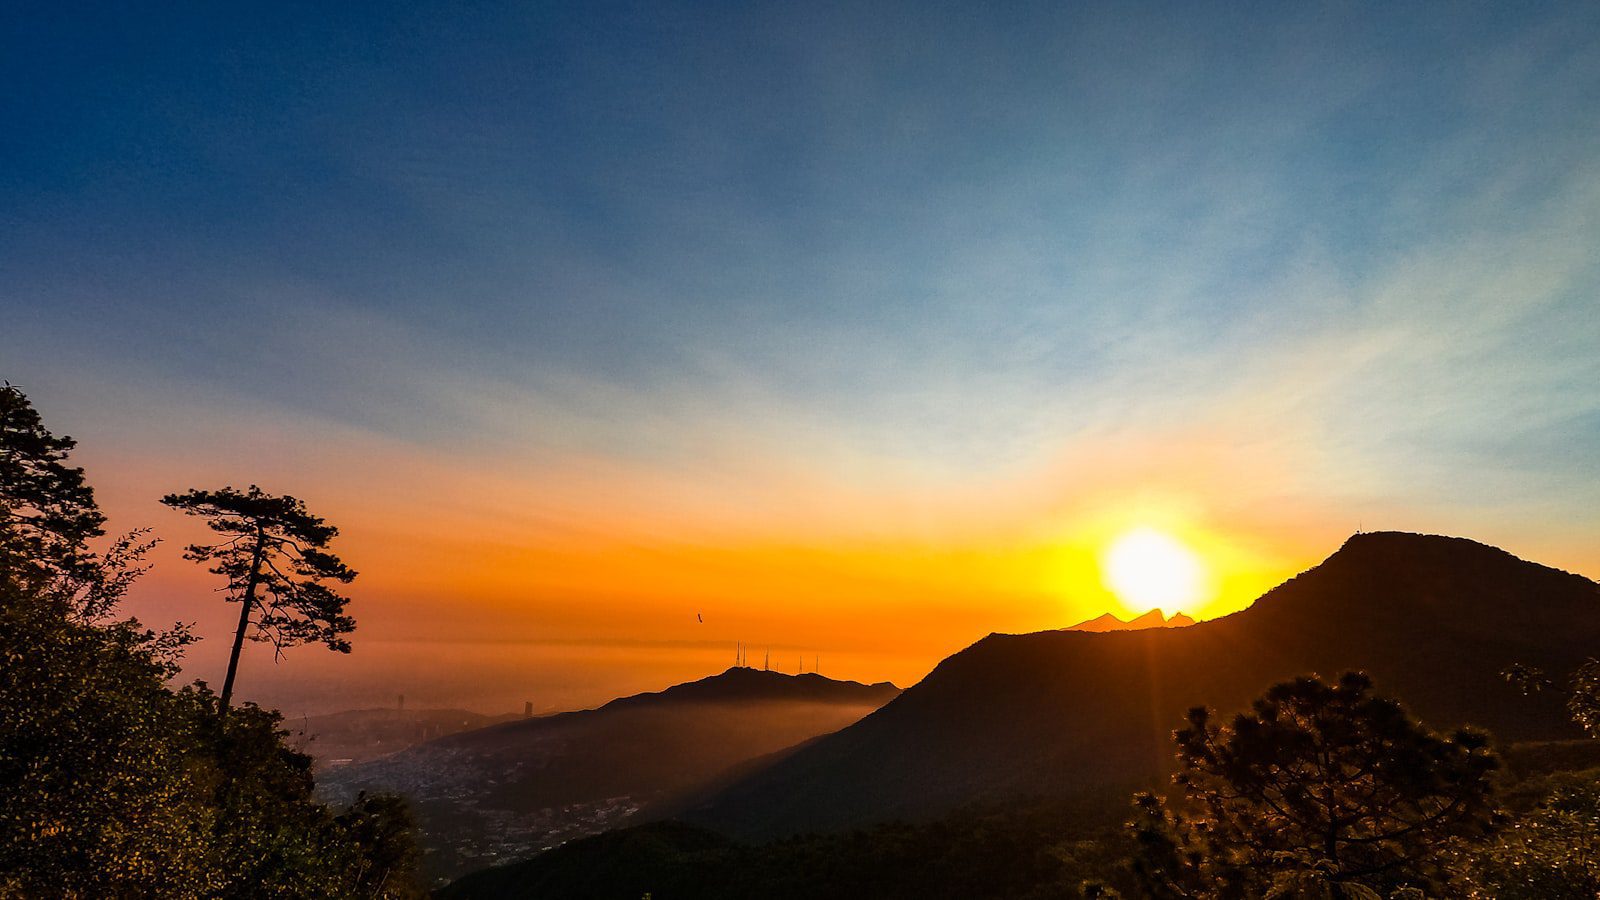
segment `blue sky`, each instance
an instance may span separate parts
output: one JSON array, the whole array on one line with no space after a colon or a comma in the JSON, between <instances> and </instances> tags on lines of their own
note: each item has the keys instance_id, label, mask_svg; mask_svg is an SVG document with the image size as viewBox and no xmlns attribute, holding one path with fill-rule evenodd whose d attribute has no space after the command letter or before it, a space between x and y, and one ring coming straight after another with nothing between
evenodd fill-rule
<instances>
[{"instance_id":1,"label":"blue sky","mask_svg":"<svg viewBox=\"0 0 1600 900\"><path fill-rule=\"evenodd\" d=\"M347 436L515 475L580 457L721 493L743 522L771 518L764 478L830 485L852 496L966 490L1006 497L1065 465L1047 508L1072 507L1087 448L1120 447L1133 457L1188 440L1274 463L1271 478L1224 466L1185 485L1202 505L1292 506L1327 514L1326 538L1365 518L1496 538L1600 575L1600 398L1600 8L1592 4L570 4L110 4L82 10L27 2L0 22L0 303L0 368L81 437L100 439L108 479L137 459L231 453L243 469L277 463L238 423L268 420L313 484L347 475L303 448ZM883 501L881 529L926 533L928 511Z\"/></svg>"}]
</instances>

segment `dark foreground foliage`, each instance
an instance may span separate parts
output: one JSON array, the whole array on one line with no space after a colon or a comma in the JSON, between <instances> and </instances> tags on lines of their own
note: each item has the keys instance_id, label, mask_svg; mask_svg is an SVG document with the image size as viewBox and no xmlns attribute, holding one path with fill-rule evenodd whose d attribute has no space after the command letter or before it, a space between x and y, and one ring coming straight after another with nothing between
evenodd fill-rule
<instances>
[{"instance_id":1,"label":"dark foreground foliage","mask_svg":"<svg viewBox=\"0 0 1600 900\"><path fill-rule=\"evenodd\" d=\"M569 843L527 861L478 872L453 883L439 895L450 900L618 900L698 898L1054 898L1120 897L1441 898L1571 899L1600 897L1600 777L1593 742L1548 743L1510 748L1502 769L1477 734L1434 735L1356 676L1332 685L1307 679L1273 687L1246 719L1254 725L1218 727L1205 715L1177 735L1186 773L1169 806L1144 795L1133 829L1124 829L1126 790L1080 796L1070 803L1037 801L959 814L921 825L888 825L846 834L807 835L752 846L692 825L664 821Z\"/></svg>"},{"instance_id":2,"label":"dark foreground foliage","mask_svg":"<svg viewBox=\"0 0 1600 900\"><path fill-rule=\"evenodd\" d=\"M421 896L414 887L416 858L406 807L390 798L364 798L341 814L314 800L309 758L284 746L278 713L247 705L220 719L215 697L201 686L174 691L164 685L167 668L145 646L145 633L125 624L104 627L74 622L35 598L8 592L0 596L0 813L0 896L45 897L390 897Z\"/></svg>"},{"instance_id":3,"label":"dark foreground foliage","mask_svg":"<svg viewBox=\"0 0 1600 900\"><path fill-rule=\"evenodd\" d=\"M140 571L141 537L117 541L103 555L90 549L103 521L81 471L66 464L72 441L50 435L19 390L0 387L0 897L320 898L421 897L409 812L395 797L363 797L341 812L314 800L310 758L285 746L278 713L249 705L221 717L217 698L202 684L175 690L167 685L188 635L181 629L158 633L114 616L116 603Z\"/></svg>"},{"instance_id":4,"label":"dark foreground foliage","mask_svg":"<svg viewBox=\"0 0 1600 900\"><path fill-rule=\"evenodd\" d=\"M439 893L442 898L571 898L575 900L637 900L646 894L654 900L731 900L755 897L789 900L828 898L976 898L1035 900L1082 897L1085 881L1117 880L1133 845L1116 828L1122 804L1108 793L1068 805L1054 804L1000 810L964 812L930 824L884 826L847 834L809 835L758 845L740 844L706 829L676 822L654 823L576 841L524 862L491 869L461 879Z\"/></svg>"},{"instance_id":5,"label":"dark foreground foliage","mask_svg":"<svg viewBox=\"0 0 1600 900\"><path fill-rule=\"evenodd\" d=\"M1150 794L1138 798L1139 869L1146 893L1161 898L1248 898L1270 896L1389 896L1407 887L1434 897L1458 892L1452 851L1485 839L1498 823L1492 777L1500 765L1484 734L1467 730L1443 738L1411 718L1395 700L1374 695L1368 677L1350 672L1332 684L1308 676L1274 686L1246 712L1219 727L1203 707L1191 711L1189 726L1175 733L1182 801L1173 811Z\"/></svg>"},{"instance_id":6,"label":"dark foreground foliage","mask_svg":"<svg viewBox=\"0 0 1600 900\"><path fill-rule=\"evenodd\" d=\"M1588 900L1600 896L1600 768L1582 772L1559 773L1516 786L1522 798L1537 798L1529 809L1522 810L1488 843L1463 849L1455 859L1467 888L1465 896L1479 900Z\"/></svg>"}]
</instances>

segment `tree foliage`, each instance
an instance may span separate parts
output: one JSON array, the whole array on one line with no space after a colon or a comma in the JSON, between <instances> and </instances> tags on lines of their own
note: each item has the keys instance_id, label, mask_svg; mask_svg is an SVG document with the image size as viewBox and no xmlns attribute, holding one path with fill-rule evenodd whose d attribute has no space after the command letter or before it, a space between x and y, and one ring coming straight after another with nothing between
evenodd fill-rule
<instances>
[{"instance_id":1,"label":"tree foliage","mask_svg":"<svg viewBox=\"0 0 1600 900\"><path fill-rule=\"evenodd\" d=\"M57 605L8 583L0 600L0 841L0 896L202 895L209 883L206 847L210 844L214 817L203 801L205 790L190 759L191 718L183 700L163 686L168 669L150 654L139 634L124 623L102 628L69 620Z\"/></svg>"},{"instance_id":2,"label":"tree foliage","mask_svg":"<svg viewBox=\"0 0 1600 900\"><path fill-rule=\"evenodd\" d=\"M1576 668L1570 682L1571 694L1568 701L1568 709L1574 720L1592 737L1600 737L1600 659L1590 658Z\"/></svg>"},{"instance_id":3,"label":"tree foliage","mask_svg":"<svg viewBox=\"0 0 1600 900\"><path fill-rule=\"evenodd\" d=\"M164 684L169 669L125 623L100 626L71 621L50 604L11 591L0 608L0 894L45 897L418 897L417 854L405 805L391 798L363 798L342 814L315 800L309 758L286 747L278 714L247 704L221 719L216 698L202 686L173 691Z\"/></svg>"},{"instance_id":4,"label":"tree foliage","mask_svg":"<svg viewBox=\"0 0 1600 900\"><path fill-rule=\"evenodd\" d=\"M210 529L224 537L215 544L191 544L184 553L187 559L210 565L209 571L226 579L230 600L242 606L221 698L223 710L230 705L242 643L246 636L273 644L276 651L307 642L321 642L333 651L349 653L351 646L345 636L355 629L355 620L344 612L348 600L328 583L349 584L357 574L326 548L339 530L309 512L302 501L290 496L273 496L252 485L246 492L229 487L214 491L196 490L164 496L163 504L205 520Z\"/></svg>"},{"instance_id":5,"label":"tree foliage","mask_svg":"<svg viewBox=\"0 0 1600 900\"><path fill-rule=\"evenodd\" d=\"M1499 764L1484 735L1467 729L1442 738L1411 719L1396 701L1374 696L1367 676L1351 672L1332 685L1311 676L1276 685L1229 725L1217 726L1206 709L1191 710L1188 727L1176 732L1182 802L1176 809L1148 793L1136 798L1135 834L1142 849L1136 866L1147 889L1157 897L1392 896L1400 890L1438 891L1451 880L1449 848L1490 834L1496 820L1490 779Z\"/></svg>"},{"instance_id":6,"label":"tree foliage","mask_svg":"<svg viewBox=\"0 0 1600 900\"><path fill-rule=\"evenodd\" d=\"M81 580L92 574L96 562L87 547L88 541L102 535L105 519L98 509L81 468L71 466L67 459L76 444L71 438L52 434L21 390L6 382L0 389L0 509L5 513L5 528L0 546L0 565L8 576L37 591L60 587L61 583Z\"/></svg>"},{"instance_id":7,"label":"tree foliage","mask_svg":"<svg viewBox=\"0 0 1600 900\"><path fill-rule=\"evenodd\" d=\"M1600 769L1576 773L1565 773L1535 783L1543 789L1537 806L1517 817L1495 842L1463 858L1464 868L1470 873L1473 897L1490 898L1562 900L1600 896ZM1600 738L1600 659L1588 658L1569 677L1567 707L1571 718L1592 738ZM1516 663L1503 672L1506 680L1529 694L1552 687L1554 683L1541 669Z\"/></svg>"},{"instance_id":8,"label":"tree foliage","mask_svg":"<svg viewBox=\"0 0 1600 900\"><path fill-rule=\"evenodd\" d=\"M51 600L75 617L91 621L107 616L135 578L142 573L142 559L153 545L144 529L119 537L102 556L93 550L90 542L104 535L105 519L81 468L70 464L69 456L77 444L72 438L51 434L25 394L17 387L6 382L0 386L0 578L19 591Z\"/></svg>"},{"instance_id":9,"label":"tree foliage","mask_svg":"<svg viewBox=\"0 0 1600 900\"><path fill-rule=\"evenodd\" d=\"M414 823L404 801L388 795L361 795L350 808L340 813L315 799L310 757L285 746L280 714L248 703L219 717L219 699L202 687L185 692L196 705L195 727L204 757L214 761L209 794L223 824L215 846L216 868L229 876L229 890L240 896L303 897L406 897L418 894L420 854L414 841Z\"/></svg>"},{"instance_id":10,"label":"tree foliage","mask_svg":"<svg viewBox=\"0 0 1600 900\"><path fill-rule=\"evenodd\" d=\"M1600 738L1600 658L1591 657L1582 662L1572 673L1569 680L1567 705L1570 716L1590 737ZM1527 694L1537 693L1553 686L1554 682L1542 669L1517 663L1504 670L1502 674L1507 681Z\"/></svg>"},{"instance_id":11,"label":"tree foliage","mask_svg":"<svg viewBox=\"0 0 1600 900\"><path fill-rule=\"evenodd\" d=\"M1600 896L1600 779L1600 771L1593 770L1576 773L1562 773L1549 779L1538 806L1511 821L1493 841L1458 853L1461 870L1467 874L1465 896L1483 900L1590 900Z\"/></svg>"},{"instance_id":12,"label":"tree foliage","mask_svg":"<svg viewBox=\"0 0 1600 900\"><path fill-rule=\"evenodd\" d=\"M81 471L67 464L72 440L51 435L20 391L7 385L0 393L0 679L0 897L118 897L227 898L421 897L409 812L396 797L362 797L348 810L336 811L314 799L309 758L286 747L278 714L249 705L225 718L218 716L219 701L203 684L174 691L169 685L186 632L151 633L132 620L114 621L115 605L140 572L142 535L129 536L98 555L90 547L105 523Z\"/></svg>"}]
</instances>

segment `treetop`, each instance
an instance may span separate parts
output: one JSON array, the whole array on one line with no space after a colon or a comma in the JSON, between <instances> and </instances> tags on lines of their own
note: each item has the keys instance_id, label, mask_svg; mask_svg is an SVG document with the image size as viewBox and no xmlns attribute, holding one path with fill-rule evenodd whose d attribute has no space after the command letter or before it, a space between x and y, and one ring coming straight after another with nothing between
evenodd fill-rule
<instances>
[{"instance_id":1,"label":"treetop","mask_svg":"<svg viewBox=\"0 0 1600 900\"><path fill-rule=\"evenodd\" d=\"M216 490L192 489L183 493L172 493L161 498L163 504L190 515L206 517L209 528L224 534L250 535L260 530L273 536L299 541L311 547L323 546L338 534L338 529L308 511L304 502L292 496L268 494L252 483L246 492L229 486Z\"/></svg>"}]
</instances>

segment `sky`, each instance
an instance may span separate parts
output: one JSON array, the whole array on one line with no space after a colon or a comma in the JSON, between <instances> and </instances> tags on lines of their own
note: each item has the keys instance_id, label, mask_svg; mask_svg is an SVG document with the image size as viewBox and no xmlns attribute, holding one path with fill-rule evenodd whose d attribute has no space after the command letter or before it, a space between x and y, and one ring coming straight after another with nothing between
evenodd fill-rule
<instances>
[{"instance_id":1,"label":"sky","mask_svg":"<svg viewBox=\"0 0 1600 900\"><path fill-rule=\"evenodd\" d=\"M1357 529L1462 534L1594 578L1600 566L1600 5L1572 4L1058 4L850 3L52 4L19 2L0 28L0 376L24 388L56 432L71 434L115 529L151 526L164 541L129 607L147 621L197 623L187 676L219 682L233 610L180 551L199 531L155 501L173 489L253 484L298 497L342 529L335 546L354 567L355 652L251 650L239 694L301 713L371 705L572 708L722 669L739 640L785 669L906 685L984 634L1054 628L1126 607L1100 571L1106 545L1132 528L1173 534L1202 558L1206 581L1189 614L1222 616L1326 556Z\"/></svg>"}]
</instances>

